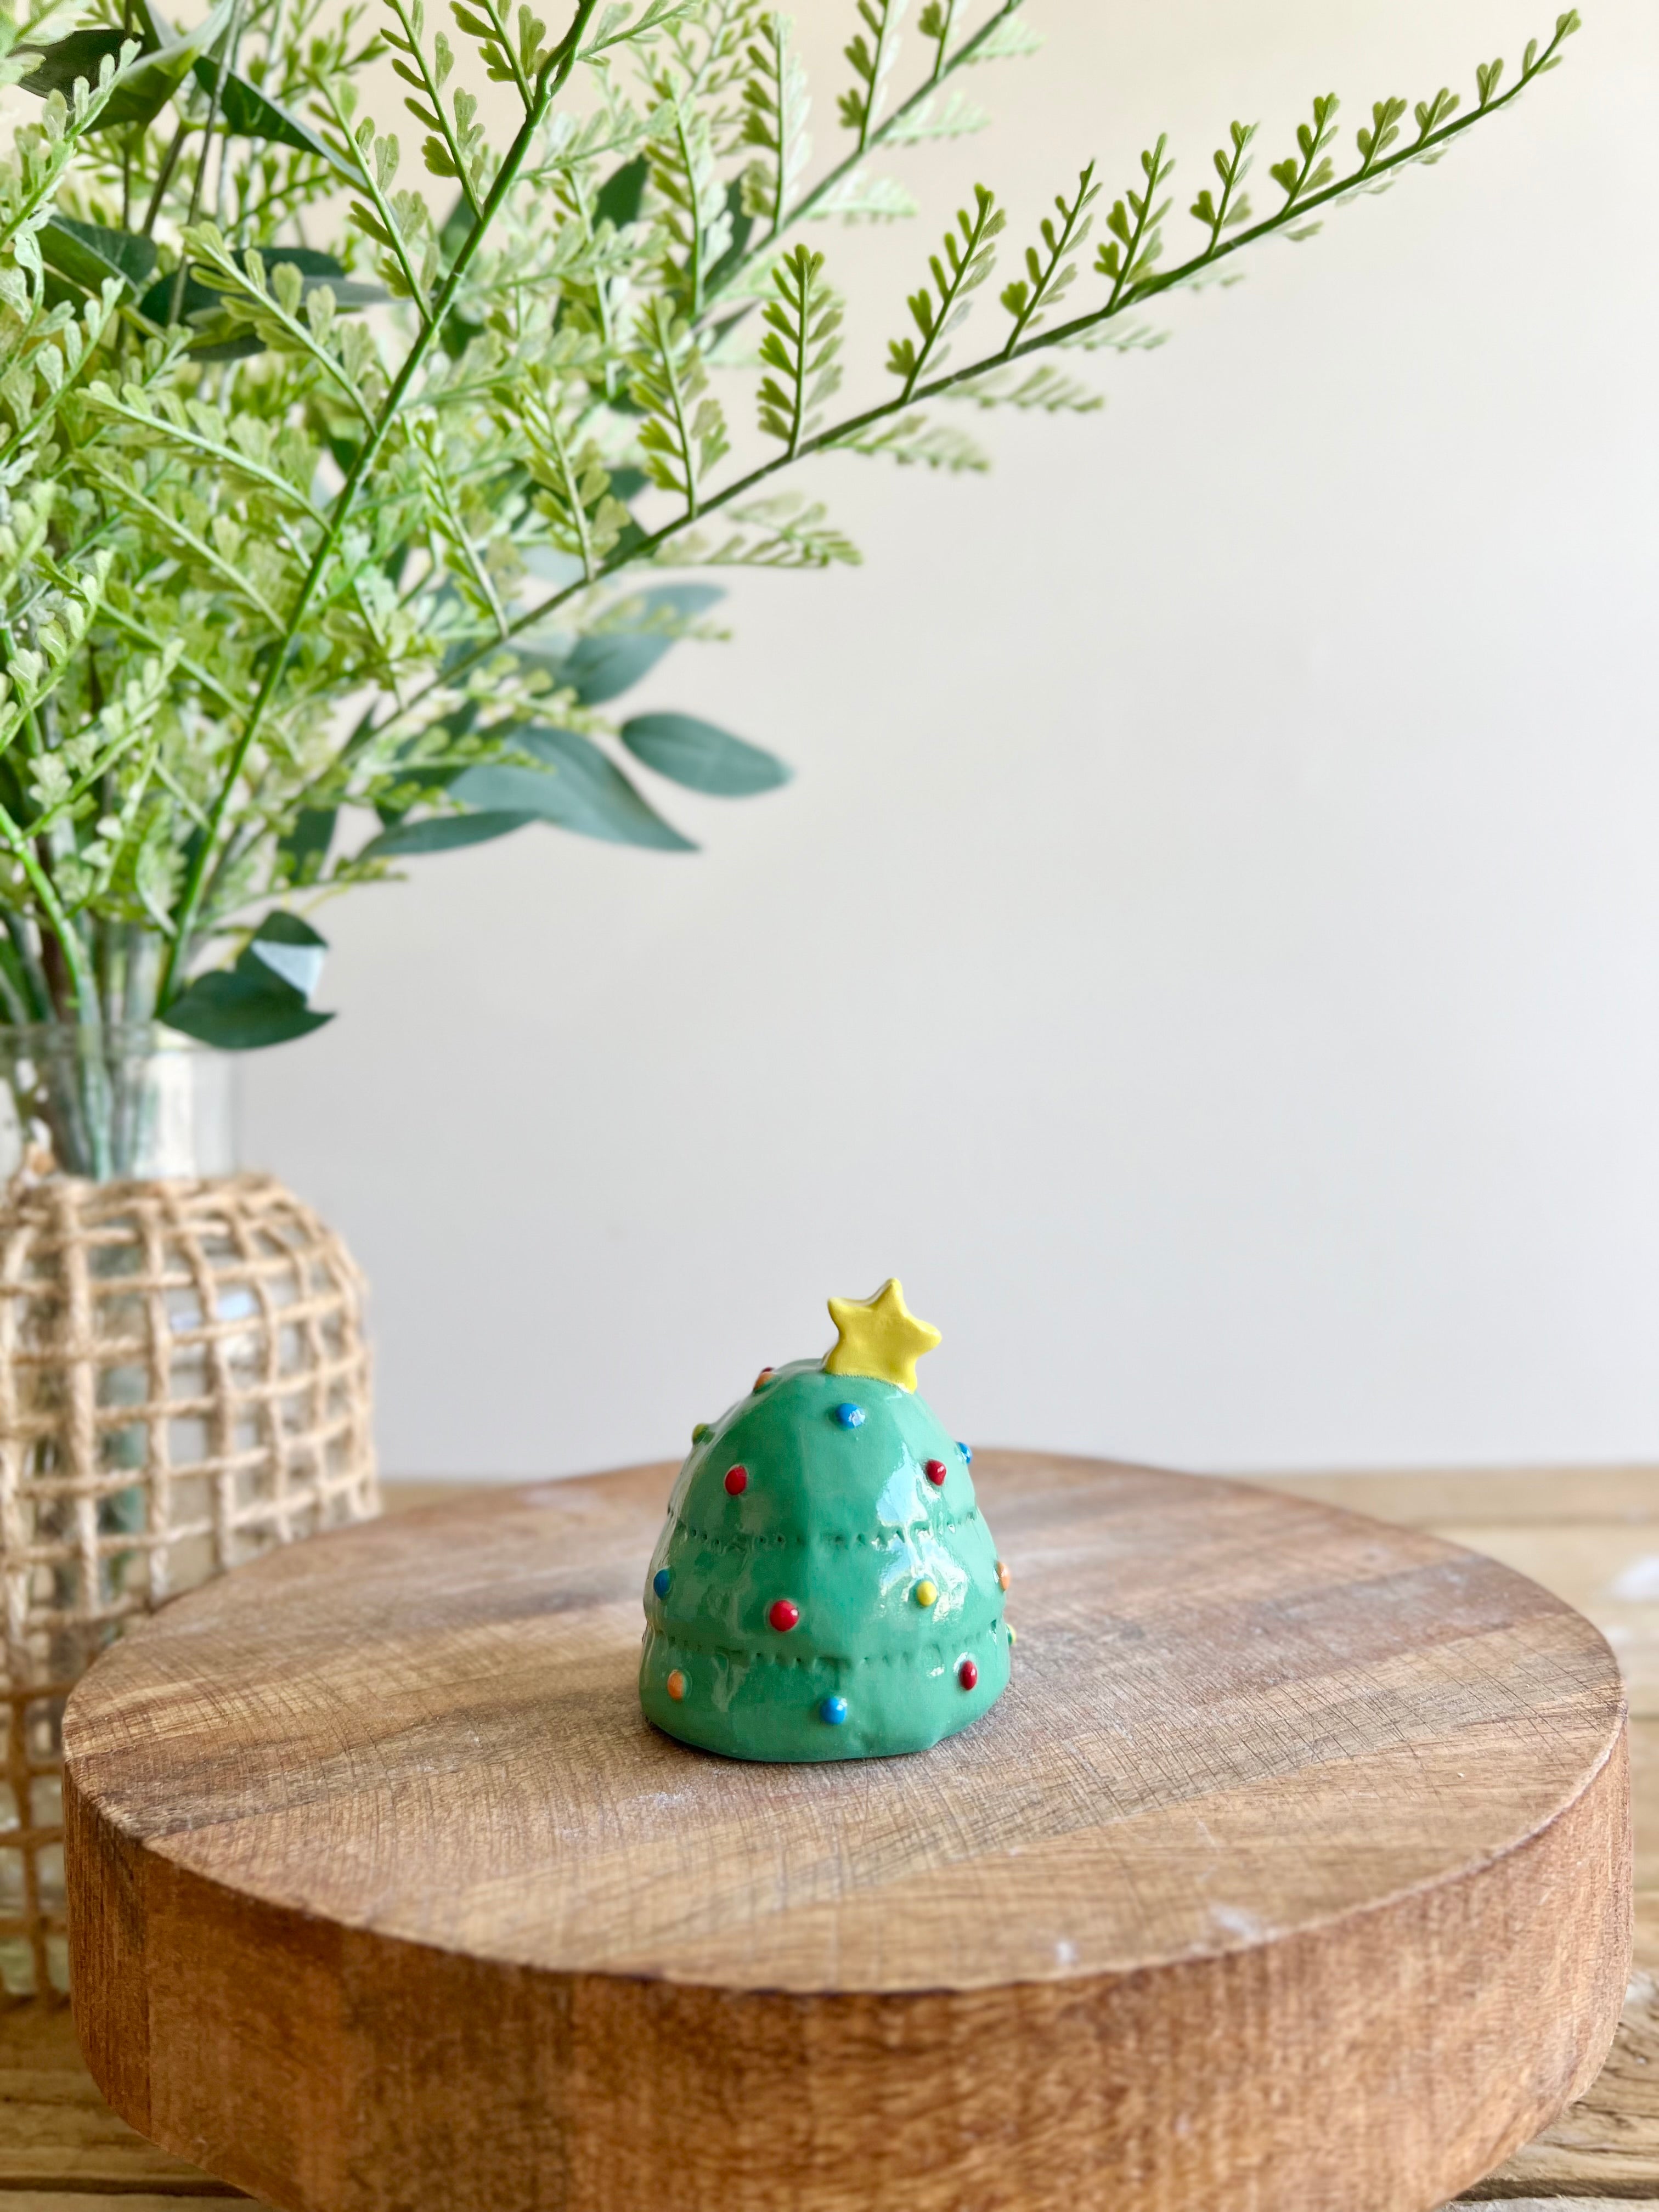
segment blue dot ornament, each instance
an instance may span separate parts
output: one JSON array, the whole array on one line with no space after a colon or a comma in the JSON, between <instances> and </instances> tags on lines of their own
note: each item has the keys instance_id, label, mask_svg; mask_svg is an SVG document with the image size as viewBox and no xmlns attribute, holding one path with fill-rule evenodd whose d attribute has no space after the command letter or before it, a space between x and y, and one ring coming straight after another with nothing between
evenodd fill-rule
<instances>
[{"instance_id":1,"label":"blue dot ornament","mask_svg":"<svg viewBox=\"0 0 1659 2212\"><path fill-rule=\"evenodd\" d=\"M820 1717L825 1723L835 1726L844 1724L848 1716L848 1699L839 1695L830 1695L823 1699L819 1707Z\"/></svg>"},{"instance_id":2,"label":"blue dot ornament","mask_svg":"<svg viewBox=\"0 0 1659 2212\"><path fill-rule=\"evenodd\" d=\"M853 1429L863 1425L866 1418L865 1409L855 1403L848 1401L838 1404L834 1409L834 1418L843 1428Z\"/></svg>"},{"instance_id":3,"label":"blue dot ornament","mask_svg":"<svg viewBox=\"0 0 1659 2212\"><path fill-rule=\"evenodd\" d=\"M653 1588L657 1598L661 1599L666 1598L671 1584L671 1575L668 1568L665 1567L657 1571L653 1579Z\"/></svg>"}]
</instances>

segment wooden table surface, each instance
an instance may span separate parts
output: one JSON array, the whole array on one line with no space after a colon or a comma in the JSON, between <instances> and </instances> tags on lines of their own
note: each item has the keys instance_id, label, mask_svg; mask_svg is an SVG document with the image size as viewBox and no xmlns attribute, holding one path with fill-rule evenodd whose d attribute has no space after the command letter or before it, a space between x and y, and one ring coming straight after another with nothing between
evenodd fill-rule
<instances>
[{"instance_id":1,"label":"wooden table surface","mask_svg":"<svg viewBox=\"0 0 1659 2212\"><path fill-rule=\"evenodd\" d=\"M1636 1818L1637 1967L1621 2031L1606 2069L1588 2096L1472 2195L1481 2201L1523 2208L1571 2197L1578 2212L1644 2201L1659 2203L1659 1468L1348 1475L1282 1479L1270 1486L1426 1529L1496 1557L1565 1597L1598 1622L1611 1641L1629 1680ZM0 2015L0 2212L147 2212L194 2198L234 2196L225 2185L153 2148L104 2106L78 2057L65 2008L20 2004ZM456 1486L391 1486L392 1504L423 1503L455 1493ZM1356 2204L1367 2193L1356 2176Z\"/></svg>"}]
</instances>

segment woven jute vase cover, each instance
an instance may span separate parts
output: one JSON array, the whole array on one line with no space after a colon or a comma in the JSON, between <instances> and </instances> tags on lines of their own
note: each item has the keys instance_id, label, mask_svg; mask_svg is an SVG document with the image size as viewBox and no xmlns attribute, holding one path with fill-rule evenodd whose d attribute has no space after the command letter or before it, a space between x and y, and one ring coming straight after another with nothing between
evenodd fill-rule
<instances>
[{"instance_id":1,"label":"woven jute vase cover","mask_svg":"<svg viewBox=\"0 0 1659 2212\"><path fill-rule=\"evenodd\" d=\"M362 1279L342 1240L273 1177L246 1174L223 1178L99 1183L69 1177L19 1178L0 1190L0 1565L4 1588L5 1795L0 1842L0 1982L13 1995L63 1988L64 1958L59 1766L62 1703L78 1676L126 1623L185 1589L276 1546L378 1511Z\"/></svg>"}]
</instances>

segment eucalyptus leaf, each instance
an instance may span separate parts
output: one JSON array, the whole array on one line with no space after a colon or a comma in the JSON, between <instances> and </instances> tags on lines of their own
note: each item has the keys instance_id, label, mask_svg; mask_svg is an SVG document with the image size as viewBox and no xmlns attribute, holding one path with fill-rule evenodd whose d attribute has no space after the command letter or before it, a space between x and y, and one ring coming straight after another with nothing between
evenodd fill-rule
<instances>
[{"instance_id":1,"label":"eucalyptus leaf","mask_svg":"<svg viewBox=\"0 0 1659 2212\"><path fill-rule=\"evenodd\" d=\"M193 265L187 269L175 319L194 333L189 349L191 360L208 362L249 358L266 350L264 342L246 322L238 322L228 311L223 295L201 281ZM156 325L167 325L173 320L177 271L170 271L155 280L138 302L138 312Z\"/></svg>"},{"instance_id":2,"label":"eucalyptus leaf","mask_svg":"<svg viewBox=\"0 0 1659 2212\"><path fill-rule=\"evenodd\" d=\"M216 41L228 27L238 0L220 0L203 21L181 37L147 0L137 0L135 30L149 56L111 98L93 127L97 131L147 125L179 89L197 55Z\"/></svg>"},{"instance_id":3,"label":"eucalyptus leaf","mask_svg":"<svg viewBox=\"0 0 1659 2212\"><path fill-rule=\"evenodd\" d=\"M95 88L105 57L117 58L123 45L132 40L147 48L156 58L137 66L109 99L90 129L95 131L148 124L173 95L188 70L189 50L164 56L142 27L129 33L114 27L94 26L75 31L45 48L20 50L26 54L38 54L37 64L20 82L23 88L43 98L56 91L69 99L77 81Z\"/></svg>"},{"instance_id":4,"label":"eucalyptus leaf","mask_svg":"<svg viewBox=\"0 0 1659 2212\"><path fill-rule=\"evenodd\" d=\"M266 916L233 966L198 977L166 1007L162 1018L167 1024L222 1050L258 1049L309 1034L333 1017L311 1009L308 1001L320 974L326 941L301 917L279 910Z\"/></svg>"},{"instance_id":5,"label":"eucalyptus leaf","mask_svg":"<svg viewBox=\"0 0 1659 2212\"><path fill-rule=\"evenodd\" d=\"M237 1051L263 1048L312 1034L335 1017L309 1009L303 996L259 961L245 967L246 955L234 967L199 976L167 1006L161 1018L165 1024L220 1050Z\"/></svg>"},{"instance_id":6,"label":"eucalyptus leaf","mask_svg":"<svg viewBox=\"0 0 1659 2212\"><path fill-rule=\"evenodd\" d=\"M248 325L236 324L226 316L195 325L201 334L191 343L188 350L191 360L209 362L251 358L267 350L264 342Z\"/></svg>"},{"instance_id":7,"label":"eucalyptus leaf","mask_svg":"<svg viewBox=\"0 0 1659 2212\"><path fill-rule=\"evenodd\" d=\"M755 225L755 216L744 209L742 179L734 179L727 185L726 211L730 229L730 243L710 268L705 281L710 290L720 289L742 264L745 257ZM749 311L745 307L724 326L740 319Z\"/></svg>"},{"instance_id":8,"label":"eucalyptus leaf","mask_svg":"<svg viewBox=\"0 0 1659 2212\"><path fill-rule=\"evenodd\" d=\"M302 916L285 908L275 908L264 918L254 933L252 943L256 948L269 943L326 950L327 941L315 927Z\"/></svg>"},{"instance_id":9,"label":"eucalyptus leaf","mask_svg":"<svg viewBox=\"0 0 1659 2212\"><path fill-rule=\"evenodd\" d=\"M193 266L187 270L178 312L179 320L189 322L204 316L216 316L223 311L222 295L201 282ZM138 302L139 311L151 321L164 325L170 317L177 271L169 271L153 283Z\"/></svg>"},{"instance_id":10,"label":"eucalyptus leaf","mask_svg":"<svg viewBox=\"0 0 1659 2212\"><path fill-rule=\"evenodd\" d=\"M380 859L444 852L491 841L509 835L539 818L535 810L508 810L426 817L414 822L401 822L371 840L356 856L359 859Z\"/></svg>"},{"instance_id":11,"label":"eucalyptus leaf","mask_svg":"<svg viewBox=\"0 0 1659 2212\"><path fill-rule=\"evenodd\" d=\"M433 765L398 766L395 771L397 781L386 793L375 798L373 805L384 828L392 827L419 805L428 802L434 794L447 790L462 771L465 763ZM452 726L470 726L477 708L471 712L464 710L452 719Z\"/></svg>"},{"instance_id":12,"label":"eucalyptus leaf","mask_svg":"<svg viewBox=\"0 0 1659 2212\"><path fill-rule=\"evenodd\" d=\"M514 813L525 819L550 819L556 778L543 768L506 763L475 763L465 769L452 785L451 796L476 817L494 818Z\"/></svg>"},{"instance_id":13,"label":"eucalyptus leaf","mask_svg":"<svg viewBox=\"0 0 1659 2212\"><path fill-rule=\"evenodd\" d=\"M98 132L147 126L177 93L189 70L189 54L161 53L137 68L110 98L92 128Z\"/></svg>"},{"instance_id":14,"label":"eucalyptus leaf","mask_svg":"<svg viewBox=\"0 0 1659 2212\"><path fill-rule=\"evenodd\" d=\"M648 627L665 615L687 623L722 599L725 592L718 586L686 583L653 587L626 604L630 611L617 619L607 618L605 627L579 640L558 664L558 682L570 687L582 705L598 705L622 694L656 665L678 638L673 629ZM533 647L523 647L526 659L533 654Z\"/></svg>"},{"instance_id":15,"label":"eucalyptus leaf","mask_svg":"<svg viewBox=\"0 0 1659 2212\"><path fill-rule=\"evenodd\" d=\"M147 51L190 58L215 46L228 26L239 0L219 0L207 15L185 33L179 33L152 0L134 0L137 31Z\"/></svg>"},{"instance_id":16,"label":"eucalyptus leaf","mask_svg":"<svg viewBox=\"0 0 1659 2212\"><path fill-rule=\"evenodd\" d=\"M623 743L637 758L657 773L687 787L714 796L746 797L776 787L790 780L793 771L778 757L705 720L679 713L665 711L635 716L623 724L619 733Z\"/></svg>"},{"instance_id":17,"label":"eucalyptus leaf","mask_svg":"<svg viewBox=\"0 0 1659 2212\"><path fill-rule=\"evenodd\" d=\"M465 192L457 192L439 230L440 248L447 262L452 260L465 240L472 222L472 205Z\"/></svg>"},{"instance_id":18,"label":"eucalyptus leaf","mask_svg":"<svg viewBox=\"0 0 1659 2212\"><path fill-rule=\"evenodd\" d=\"M198 977L168 1005L161 1017L167 1025L224 1051L257 1049L308 1035L334 1018L310 1008L309 1000L319 978L327 941L302 917L278 908L264 918L233 966Z\"/></svg>"},{"instance_id":19,"label":"eucalyptus leaf","mask_svg":"<svg viewBox=\"0 0 1659 2212\"><path fill-rule=\"evenodd\" d=\"M540 817L573 832L601 840L667 851L695 851L695 844L655 811L629 780L593 742L580 733L545 726L532 726L514 732L514 742L543 761L554 773L500 765L471 769L452 788L452 796L469 805L533 806Z\"/></svg>"},{"instance_id":20,"label":"eucalyptus leaf","mask_svg":"<svg viewBox=\"0 0 1659 2212\"><path fill-rule=\"evenodd\" d=\"M56 91L68 97L78 80L95 88L103 58L118 57L122 46L131 35L114 27L94 26L74 31L45 48L18 48L19 58L33 59L34 65L19 82L21 88L43 99Z\"/></svg>"},{"instance_id":21,"label":"eucalyptus leaf","mask_svg":"<svg viewBox=\"0 0 1659 2212\"><path fill-rule=\"evenodd\" d=\"M327 949L326 940L304 918L280 908L265 917L250 941L246 951L309 1002L319 983Z\"/></svg>"},{"instance_id":22,"label":"eucalyptus leaf","mask_svg":"<svg viewBox=\"0 0 1659 2212\"><path fill-rule=\"evenodd\" d=\"M648 160L641 153L615 170L601 186L594 204L595 221L609 221L619 228L639 219L648 171Z\"/></svg>"},{"instance_id":23,"label":"eucalyptus leaf","mask_svg":"<svg viewBox=\"0 0 1659 2212\"><path fill-rule=\"evenodd\" d=\"M320 878L332 842L338 816L338 808L306 808L300 809L289 832L281 841L279 848L289 880L299 884L313 884Z\"/></svg>"},{"instance_id":24,"label":"eucalyptus leaf","mask_svg":"<svg viewBox=\"0 0 1659 2212\"><path fill-rule=\"evenodd\" d=\"M229 131L244 137L263 139L313 155L349 181L356 183L355 173L340 161L324 139L300 118L266 94L248 80L233 70L226 73L220 93L220 111ZM197 82L210 94L220 82L218 57L209 53L197 59L193 66Z\"/></svg>"},{"instance_id":25,"label":"eucalyptus leaf","mask_svg":"<svg viewBox=\"0 0 1659 2212\"><path fill-rule=\"evenodd\" d=\"M653 586L638 595L649 617L667 609L688 623L717 605L727 595L722 586L704 583L678 582Z\"/></svg>"},{"instance_id":26,"label":"eucalyptus leaf","mask_svg":"<svg viewBox=\"0 0 1659 2212\"><path fill-rule=\"evenodd\" d=\"M149 122L192 68L198 81L210 94L219 82L219 59L199 50L228 21L228 7L221 7L192 33L181 40L161 15L145 5L135 32L100 25L77 30L40 51L40 62L21 82L24 88L42 97L56 90L68 96L77 79L95 86L103 58L118 56L124 42L135 38L152 58L113 97L94 128L100 129ZM323 140L309 127L233 70L226 74L220 96L220 112L231 131L261 137L315 154L337 171L342 167Z\"/></svg>"},{"instance_id":27,"label":"eucalyptus leaf","mask_svg":"<svg viewBox=\"0 0 1659 2212\"><path fill-rule=\"evenodd\" d=\"M118 276L135 292L140 291L154 274L158 257L155 242L145 235L84 222L55 212L38 234L42 257L48 266L95 297L108 276Z\"/></svg>"},{"instance_id":28,"label":"eucalyptus leaf","mask_svg":"<svg viewBox=\"0 0 1659 2212\"><path fill-rule=\"evenodd\" d=\"M660 661L676 641L671 635L620 632L591 635L580 639L559 665L559 680L572 688L580 704L599 705L629 690Z\"/></svg>"}]
</instances>

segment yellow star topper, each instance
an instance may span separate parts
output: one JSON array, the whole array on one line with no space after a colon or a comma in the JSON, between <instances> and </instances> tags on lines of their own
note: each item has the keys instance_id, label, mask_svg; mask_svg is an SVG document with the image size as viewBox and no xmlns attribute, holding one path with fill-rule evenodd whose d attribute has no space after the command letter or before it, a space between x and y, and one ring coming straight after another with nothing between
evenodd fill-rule
<instances>
[{"instance_id":1,"label":"yellow star topper","mask_svg":"<svg viewBox=\"0 0 1659 2212\"><path fill-rule=\"evenodd\" d=\"M940 1333L912 1315L906 1308L899 1280L890 1278L873 1297L865 1301L830 1298L827 1306L838 1331L837 1342L823 1361L824 1370L831 1374L867 1376L884 1380L913 1393L916 1388L915 1360L940 1344Z\"/></svg>"}]
</instances>

